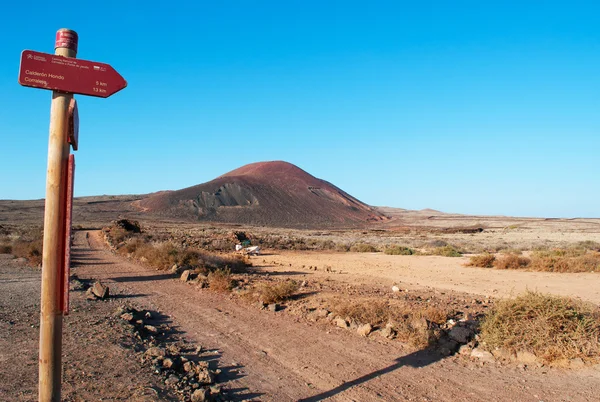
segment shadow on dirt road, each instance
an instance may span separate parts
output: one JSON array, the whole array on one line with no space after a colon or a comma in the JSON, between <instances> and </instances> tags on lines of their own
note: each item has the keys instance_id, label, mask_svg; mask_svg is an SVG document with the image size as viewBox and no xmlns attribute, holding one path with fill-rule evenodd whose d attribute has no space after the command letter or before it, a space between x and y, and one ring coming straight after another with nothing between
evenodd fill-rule
<instances>
[{"instance_id":1,"label":"shadow on dirt road","mask_svg":"<svg viewBox=\"0 0 600 402\"><path fill-rule=\"evenodd\" d=\"M325 392L313 396L308 398L300 399L299 402L317 402L334 396L347 390L352 387L357 386L398 369L404 366L408 366L416 368L420 368L436 362L442 360L444 356L428 348L410 354L397 359L395 363L389 366L347 382L337 387Z\"/></svg>"}]
</instances>

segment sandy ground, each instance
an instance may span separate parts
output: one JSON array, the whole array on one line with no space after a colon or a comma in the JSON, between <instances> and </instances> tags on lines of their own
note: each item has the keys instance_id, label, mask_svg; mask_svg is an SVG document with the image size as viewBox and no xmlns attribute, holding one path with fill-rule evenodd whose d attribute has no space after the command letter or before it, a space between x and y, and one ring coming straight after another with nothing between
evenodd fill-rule
<instances>
[{"instance_id":1,"label":"sandy ground","mask_svg":"<svg viewBox=\"0 0 600 402\"><path fill-rule=\"evenodd\" d=\"M117 329L108 327L105 317L124 301L162 313L183 338L214 351L215 359L225 375L221 380L229 400L284 401L596 401L600 372L595 368L568 370L541 368L522 369L515 366L474 362L459 356L444 357L430 350L413 350L400 342L377 337L362 338L355 333L320 322L315 323L286 311L275 313L242 303L234 297L197 289L164 272L152 270L126 260L106 250L98 232L78 231L75 235L73 272L83 279L98 279L109 285L116 297L107 302L88 302L80 295L74 295L74 311L65 321L65 400L172 400L168 393L147 395L149 388L161 391L160 379L143 367L133 352L119 345ZM311 281L329 281L362 283L366 286L383 286L388 290L392 282L411 288L426 286L484 294L494 280L506 285L493 285L498 294L507 293L524 279L557 288L560 278L564 291L575 295L586 282L591 289L598 281L594 273L580 280L546 274L498 271L499 278L489 278L497 272L461 267L462 259L435 257L410 257L373 254L284 253L252 257L256 269L283 276L299 272ZM37 343L39 304L39 272L4 261L0 262L0 400L35 400L37 383ZM596 301L597 293L590 291L581 297ZM325 265L329 265L340 274L323 272ZM308 265L318 265L318 271L308 271Z\"/></svg>"},{"instance_id":2,"label":"sandy ground","mask_svg":"<svg viewBox=\"0 0 600 402\"><path fill-rule=\"evenodd\" d=\"M465 257L417 256L388 255L381 253L336 253L314 252L284 252L279 251L260 257L254 257L253 261L264 261L270 269L282 272L293 270L309 272L320 278L329 278L348 283L380 286L386 289L396 285L403 289L434 288L441 290L451 290L489 297L508 297L515 296L527 290L537 291L564 296L569 296L600 304L600 273L556 273L485 269L463 266L469 259ZM335 273L325 272L328 265ZM310 266L317 267L317 272L309 270Z\"/></svg>"},{"instance_id":3,"label":"sandy ground","mask_svg":"<svg viewBox=\"0 0 600 402\"><path fill-rule=\"evenodd\" d=\"M409 351L402 343L378 338L362 338L349 331L309 322L286 312L274 313L239 303L228 296L197 290L168 275L125 261L105 250L97 232L90 234L89 245L84 232L77 232L75 247L88 261L75 269L80 276L101 279L120 292L134 296L137 302L149 305L170 316L174 326L192 341L220 351L219 364L238 373L226 385L239 400L286 401L400 401L407 400L430 401L594 401L600 374L597 370L567 371L540 369L524 371L516 367L478 364L458 357L444 358L428 351Z\"/></svg>"},{"instance_id":4,"label":"sandy ground","mask_svg":"<svg viewBox=\"0 0 600 402\"><path fill-rule=\"evenodd\" d=\"M63 374L62 401L124 401L143 402L165 400L177 400L174 395L165 390L160 377L142 367L132 350L122 343L124 333L107 319L122 302L127 299L129 295L118 295L107 302L98 303L87 301L81 292L71 292L71 314L64 319L63 356ZM41 272L25 266L17 265L9 259L9 255L0 255L0 401L38 401L38 354Z\"/></svg>"}]
</instances>

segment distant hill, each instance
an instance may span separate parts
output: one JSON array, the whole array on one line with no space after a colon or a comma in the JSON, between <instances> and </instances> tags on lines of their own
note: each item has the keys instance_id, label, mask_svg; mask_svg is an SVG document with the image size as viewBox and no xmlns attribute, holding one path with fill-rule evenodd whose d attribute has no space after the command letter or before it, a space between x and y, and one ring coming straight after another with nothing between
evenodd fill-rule
<instances>
[{"instance_id":1,"label":"distant hill","mask_svg":"<svg viewBox=\"0 0 600 402\"><path fill-rule=\"evenodd\" d=\"M234 170L206 183L176 191L156 193L134 203L144 212L170 217L206 221L284 227L311 228L338 227L358 227L371 222L384 221L388 219L382 212L360 201L328 182L315 177L294 165L283 161L274 161L249 164Z\"/></svg>"}]
</instances>

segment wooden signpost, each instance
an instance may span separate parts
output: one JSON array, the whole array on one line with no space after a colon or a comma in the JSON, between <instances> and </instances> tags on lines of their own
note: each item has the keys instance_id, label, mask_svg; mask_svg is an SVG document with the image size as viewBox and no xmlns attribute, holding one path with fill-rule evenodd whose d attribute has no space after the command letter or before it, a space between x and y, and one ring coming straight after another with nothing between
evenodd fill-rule
<instances>
[{"instance_id":1,"label":"wooden signpost","mask_svg":"<svg viewBox=\"0 0 600 402\"><path fill-rule=\"evenodd\" d=\"M74 156L70 154L70 146L78 150L79 124L78 108L73 93L106 98L126 87L127 83L111 66L101 63L76 59L78 39L76 31L61 29L56 34L55 55L26 50L22 52L18 82L24 86L52 90L44 223L41 302L39 367L39 402L59 402L61 398L61 371L63 315L68 313L71 226L75 163Z\"/></svg>"}]
</instances>

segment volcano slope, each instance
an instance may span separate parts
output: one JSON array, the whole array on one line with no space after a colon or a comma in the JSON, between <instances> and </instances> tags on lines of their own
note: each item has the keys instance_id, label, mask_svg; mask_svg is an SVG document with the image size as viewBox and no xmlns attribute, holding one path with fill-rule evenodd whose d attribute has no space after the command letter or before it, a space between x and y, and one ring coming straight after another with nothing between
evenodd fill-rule
<instances>
[{"instance_id":1,"label":"volcano slope","mask_svg":"<svg viewBox=\"0 0 600 402\"><path fill-rule=\"evenodd\" d=\"M294 165L283 161L274 161L249 164L225 174L209 182L180 190L155 194L137 202L137 206L148 213L171 217L206 221L279 227L310 228L353 227L363 226L368 223L387 220L388 218L376 209L360 201L328 182L315 177Z\"/></svg>"}]
</instances>

